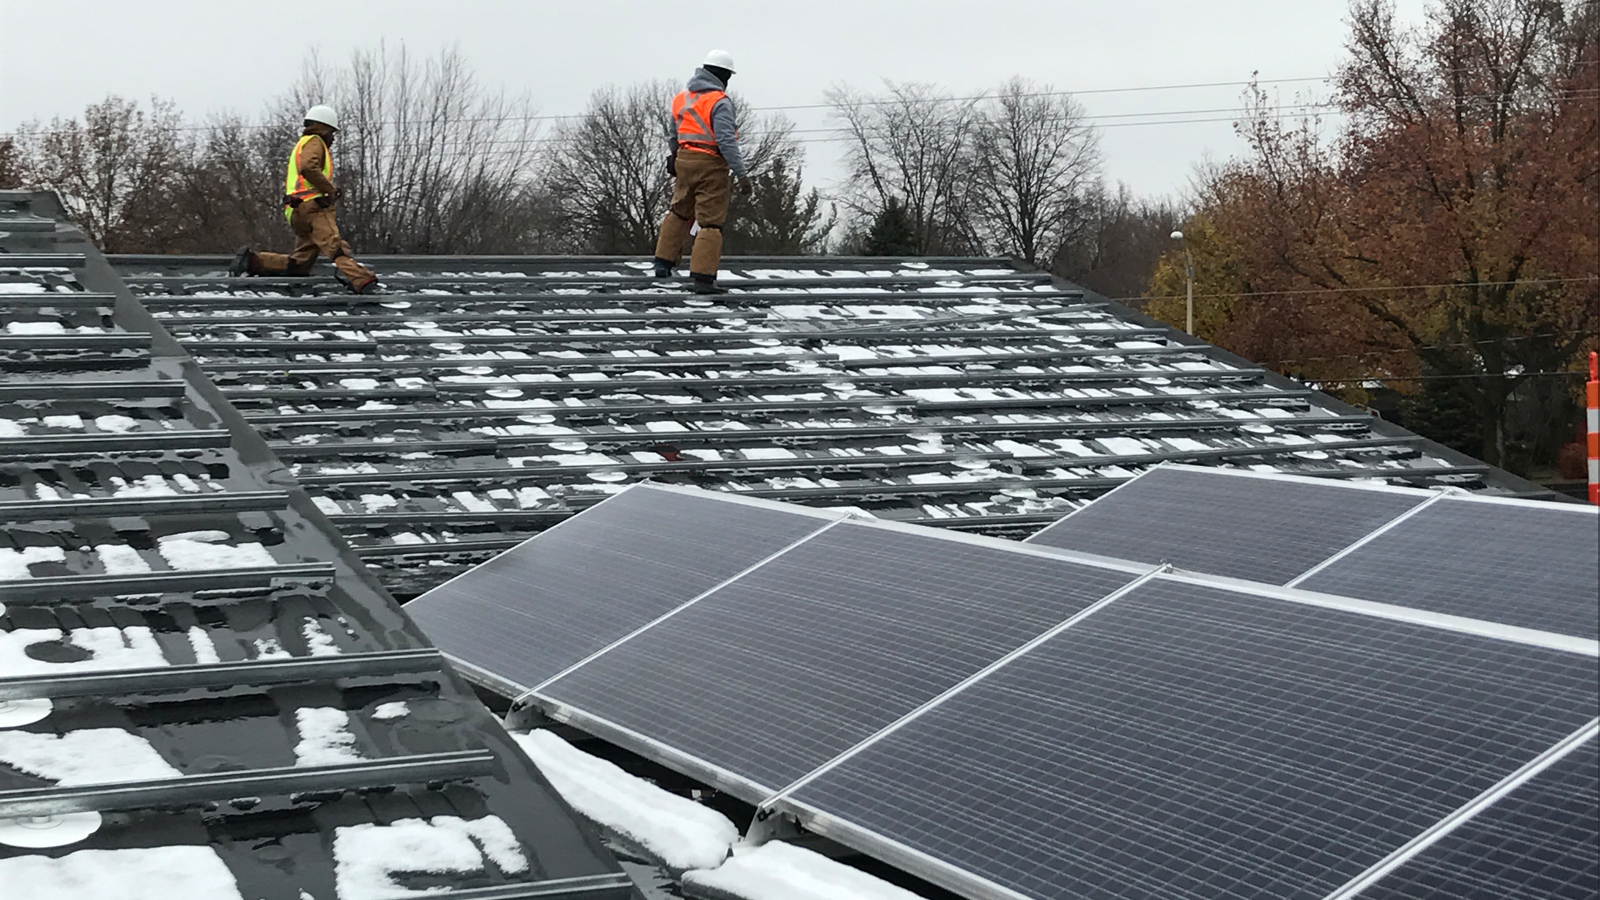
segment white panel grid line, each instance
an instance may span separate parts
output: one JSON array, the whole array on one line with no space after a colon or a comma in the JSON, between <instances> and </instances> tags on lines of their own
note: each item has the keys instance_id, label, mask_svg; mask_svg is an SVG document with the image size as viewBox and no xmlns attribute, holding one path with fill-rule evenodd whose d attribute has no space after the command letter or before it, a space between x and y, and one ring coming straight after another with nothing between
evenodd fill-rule
<instances>
[{"instance_id":1,"label":"white panel grid line","mask_svg":"<svg viewBox=\"0 0 1600 900\"><path fill-rule=\"evenodd\" d=\"M1213 587L1285 601L1341 610L1366 615L1594 657L1600 657L1600 641L1575 636L1403 606L1290 587L1280 587L1223 576L1175 570L1160 577L1164 580Z\"/></svg>"},{"instance_id":2,"label":"white panel grid line","mask_svg":"<svg viewBox=\"0 0 1600 900\"><path fill-rule=\"evenodd\" d=\"M515 701L523 701L566 676L643 633L689 608L705 598L733 584L756 570L850 518L850 514L840 514L822 526L761 559L730 577L715 585L574 663L517 697Z\"/></svg>"},{"instance_id":3,"label":"white panel grid line","mask_svg":"<svg viewBox=\"0 0 1600 900\"><path fill-rule=\"evenodd\" d=\"M1002 656L918 706L790 784L760 804L760 809L766 810L818 778L931 711L1005 666L1169 569L1165 564L1147 570L1138 577Z\"/></svg>"},{"instance_id":4,"label":"white panel grid line","mask_svg":"<svg viewBox=\"0 0 1600 900\"><path fill-rule=\"evenodd\" d=\"M1286 583L1284 587L1294 587L1376 539L1415 515L1450 496L1443 492L1434 492L1428 499L1408 510L1294 578Z\"/></svg>"},{"instance_id":5,"label":"white panel grid line","mask_svg":"<svg viewBox=\"0 0 1600 900\"><path fill-rule=\"evenodd\" d=\"M1593 720L1464 805L1329 895L1324 900L1350 900L1466 823L1514 790L1532 779L1600 734L1600 717Z\"/></svg>"}]
</instances>

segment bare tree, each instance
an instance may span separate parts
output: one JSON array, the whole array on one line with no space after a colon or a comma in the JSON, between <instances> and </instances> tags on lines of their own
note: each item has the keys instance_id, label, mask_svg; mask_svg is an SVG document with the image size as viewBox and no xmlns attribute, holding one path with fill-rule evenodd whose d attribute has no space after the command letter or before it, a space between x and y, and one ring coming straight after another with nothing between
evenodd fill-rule
<instances>
[{"instance_id":1,"label":"bare tree","mask_svg":"<svg viewBox=\"0 0 1600 900\"><path fill-rule=\"evenodd\" d=\"M653 250L670 198L672 179L663 166L671 135L670 103L678 88L668 81L639 82L625 89L611 86L595 91L583 116L557 126L541 177L539 191L556 205L560 247L569 251L611 254L647 254Z\"/></svg>"},{"instance_id":2,"label":"bare tree","mask_svg":"<svg viewBox=\"0 0 1600 900\"><path fill-rule=\"evenodd\" d=\"M15 139L11 137L0 137L0 190L10 190L22 187L25 180L22 152Z\"/></svg>"},{"instance_id":3,"label":"bare tree","mask_svg":"<svg viewBox=\"0 0 1600 900\"><path fill-rule=\"evenodd\" d=\"M530 100L482 87L458 49L447 49L431 60L417 61L404 48L391 54L382 44L376 51L356 51L346 69L330 70L313 54L299 83L268 112L267 123L278 127L285 160L306 107L318 103L332 104L342 116L335 154L345 195L341 202L341 229L354 245L370 251L440 253L500 252L518 250L528 227L521 198L536 166L538 123Z\"/></svg>"},{"instance_id":4,"label":"bare tree","mask_svg":"<svg viewBox=\"0 0 1600 900\"><path fill-rule=\"evenodd\" d=\"M849 172L841 201L861 220L873 220L894 197L910 218L915 231L917 254L959 253L972 249L976 242L966 206L970 193L973 136L978 120L976 99L957 100L933 85L888 83L885 95L865 96L841 87L827 93L847 145L845 160Z\"/></svg>"},{"instance_id":5,"label":"bare tree","mask_svg":"<svg viewBox=\"0 0 1600 900\"><path fill-rule=\"evenodd\" d=\"M135 102L112 96L87 108L82 121L54 119L47 127L35 122L18 131L20 166L32 184L58 192L69 216L101 247L109 252L137 251L163 244L172 227L170 208L175 196L175 173L183 170L194 150L181 128L181 118L170 103L154 101L148 113Z\"/></svg>"},{"instance_id":6,"label":"bare tree","mask_svg":"<svg viewBox=\"0 0 1600 900\"><path fill-rule=\"evenodd\" d=\"M1083 286L1115 298L1136 298L1145 294L1158 263L1172 245L1170 233L1183 224L1187 215L1180 204L1168 198L1141 198L1134 196L1126 185L1118 184L1114 190L1097 184L1085 197L1084 226L1067 235L1051 260L1051 271Z\"/></svg>"},{"instance_id":7,"label":"bare tree","mask_svg":"<svg viewBox=\"0 0 1600 900\"><path fill-rule=\"evenodd\" d=\"M981 107L974 132L972 195L968 206L976 232L987 250L1020 257L1031 263L1047 264L1060 246L1088 226L1091 195L1099 185L1100 158L1098 136L1085 117L1084 108L1071 97L1019 78L1012 78Z\"/></svg>"}]
</instances>

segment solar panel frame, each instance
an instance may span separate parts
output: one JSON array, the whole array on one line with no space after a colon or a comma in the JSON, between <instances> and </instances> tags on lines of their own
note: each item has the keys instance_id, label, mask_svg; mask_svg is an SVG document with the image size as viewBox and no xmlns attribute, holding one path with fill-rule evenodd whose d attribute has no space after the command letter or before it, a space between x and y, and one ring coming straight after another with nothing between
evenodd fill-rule
<instances>
[{"instance_id":1,"label":"solar panel frame","mask_svg":"<svg viewBox=\"0 0 1600 900\"><path fill-rule=\"evenodd\" d=\"M1385 524L1439 495L1435 492L1384 485L1359 484L1216 467L1164 464L1150 469L1029 537L1026 543L1105 553L1150 564L1167 562L1181 569L1281 585ZM1170 516L1181 509L1181 519Z\"/></svg>"},{"instance_id":2,"label":"solar panel frame","mask_svg":"<svg viewBox=\"0 0 1600 900\"><path fill-rule=\"evenodd\" d=\"M980 900L1039 900L1036 896L1012 889L936 856L835 814L785 792L762 805L758 814L758 822L780 813L793 817L810 830L906 869L931 882ZM1513 639L1593 658L1600 657L1600 643L1537 633L1511 634ZM1253 591L1238 591L1317 605L1332 605L1329 598L1309 596L1299 592L1268 589L1258 587ZM1160 581L1210 585L1225 579L1204 579L1183 575L1157 575ZM1426 621L1431 614L1395 607L1393 617L1402 621ZM1449 617L1439 617L1440 623L1449 629L1467 634L1483 634L1474 628L1456 628ZM1577 740L1597 725L1592 720L1576 733L1568 735L1556 744ZM1075 634L1068 629L1062 639L1071 641ZM1357 604L1351 611L1370 612Z\"/></svg>"},{"instance_id":3,"label":"solar panel frame","mask_svg":"<svg viewBox=\"0 0 1600 900\"><path fill-rule=\"evenodd\" d=\"M1498 829L1496 820L1509 816L1516 817L1521 807L1549 800L1551 794L1564 795L1572 785L1563 782L1576 768L1578 780L1588 779L1584 787L1587 795L1576 802L1586 805L1590 828L1580 842L1600 861L1596 838L1600 838L1600 762L1596 738L1600 733L1599 717L1503 781L1441 821L1431 830L1328 896L1323 900L1349 900L1356 897L1403 897L1408 887L1419 886L1425 875L1469 877L1465 870L1485 857L1471 848L1488 832L1500 831L1500 836L1527 838L1529 828ZM1594 895L1592 891L1562 896L1562 900L1586 900ZM1464 866L1458 857L1466 850L1473 860ZM1590 869L1590 877L1600 886L1600 870ZM1536 848L1546 851L1545 862L1550 862L1548 851L1555 849L1547 844ZM1498 889L1483 899L1509 896ZM1545 822L1543 815L1536 826L1568 824L1561 822ZM1428 890L1424 897L1439 896L1435 890ZM1465 897L1470 895L1452 892L1449 897ZM1533 895L1542 898L1549 896L1541 891ZM1549 815L1549 808L1537 811Z\"/></svg>"},{"instance_id":4,"label":"solar panel frame","mask_svg":"<svg viewBox=\"0 0 1600 900\"><path fill-rule=\"evenodd\" d=\"M528 693L522 698L539 707L546 716L589 732L756 804L763 801L811 770L807 766L774 781L764 781L715 762L705 754L697 754L650 735L599 710L559 693L560 682L556 680ZM1062 564L1063 571L1070 565L1117 573L1122 579L1104 590L1110 594L1152 571L1152 567L1132 565L1049 548L1031 548L1012 541L957 532L938 531L876 520L850 520L840 526L904 535L943 544L976 546L1009 555L1037 558ZM737 589L742 578L758 574L767 566L789 562L785 553L711 593ZM1017 647L1060 625L1060 620L1039 625L1037 634L1015 638ZM671 641L671 635L657 634L643 628L636 636ZM586 677L588 664L569 671L574 678ZM816 765L830 761L836 753L818 756ZM1087 608L1104 597L1098 594L1081 605ZM590 663L603 664L606 657L598 655ZM869 737L879 729L870 727L861 737ZM840 751L849 749L855 742L841 744ZM996 651L995 658L1006 655L1009 650ZM936 696L943 691L935 686L930 695ZM906 712L920 704L908 702ZM952 683L960 682L961 676L951 676ZM885 725L900 717L890 715ZM613 650L625 649L621 641ZM801 551L804 541L794 549Z\"/></svg>"},{"instance_id":5,"label":"solar panel frame","mask_svg":"<svg viewBox=\"0 0 1600 900\"><path fill-rule=\"evenodd\" d=\"M846 514L703 491L650 484L634 485L413 600L404 608L465 675L510 698L523 694L755 565L844 518ZM555 597L543 583L531 601L536 609L518 609L516 602L484 599L484 590L512 591L526 587L528 561L518 556L519 550L549 546L552 558L576 552L589 554L584 566L606 567L593 578L588 571L565 576L574 592L630 589L635 615L626 622L618 620L614 601L606 605L608 621L582 617L586 607L569 596ZM675 593L662 584L672 572L669 550L678 555L721 553L749 532L730 521L718 524L727 540L677 540L680 525L671 509L690 510L701 503L698 513L708 514L715 508L743 515L743 525L752 526L751 511L760 510L786 517L781 534L753 535L744 553L714 572L687 573ZM629 554L607 531L630 528L651 543L648 549L634 548L641 558L653 561L650 571L631 575L616 569L616 562ZM516 615L530 623L522 633L526 643L513 648L484 642L481 635L507 629L501 619ZM684 498L681 506L634 510L633 505L655 503L667 496ZM541 671L531 671L536 651L547 656ZM480 582L477 595L463 594L465 585ZM590 529L596 534L576 539L573 532ZM610 522L610 518L626 512L626 521ZM556 563L547 559L541 563L552 572ZM556 544L578 539L572 547Z\"/></svg>"},{"instance_id":6,"label":"solar panel frame","mask_svg":"<svg viewBox=\"0 0 1600 900\"><path fill-rule=\"evenodd\" d=\"M1600 529L1600 508L1582 504L1555 503L1506 498L1441 494L1348 547L1289 582L1290 587L1429 610L1593 639L1600 636L1600 618L1594 605L1580 601L1571 609L1561 605L1569 599L1600 595L1600 582L1560 584L1553 566L1506 565L1515 544L1497 530L1492 515L1473 516L1472 507L1525 511L1544 517L1569 517L1573 528ZM1589 566L1577 565L1566 573L1580 579L1600 569L1600 531L1592 538L1579 535L1562 553L1524 547L1523 559L1535 553L1564 562L1587 552ZM1444 554L1451 535L1468 540L1493 533L1493 539L1465 549L1454 566ZM1494 590L1514 574L1520 583L1535 578L1548 580L1544 591ZM1432 565L1433 573L1415 578L1394 578L1397 572L1412 572L1417 565ZM1532 523L1525 520L1511 532L1525 537ZM1566 536L1554 524L1540 539Z\"/></svg>"}]
</instances>

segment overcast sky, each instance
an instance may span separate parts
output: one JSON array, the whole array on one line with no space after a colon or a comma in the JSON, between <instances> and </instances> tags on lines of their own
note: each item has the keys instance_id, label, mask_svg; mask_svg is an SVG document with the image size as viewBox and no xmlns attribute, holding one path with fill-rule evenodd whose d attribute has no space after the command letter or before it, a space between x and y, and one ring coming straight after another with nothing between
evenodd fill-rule
<instances>
[{"instance_id":1,"label":"overcast sky","mask_svg":"<svg viewBox=\"0 0 1600 900\"><path fill-rule=\"evenodd\" d=\"M810 0L684 4L630 0L569 0L561 3L502 0L342 0L332 3L280 3L233 0L0 0L0 131L36 118L69 117L112 92L131 98L168 97L192 118L223 108L253 114L295 79L304 54L314 46L331 61L384 40L427 55L457 45L485 83L532 95L542 114L578 113L595 87L659 77L685 78L713 46L732 52L739 70L733 87L759 107L819 104L825 89L838 83L875 90L884 80L937 82L961 94L981 92L1016 74L1075 93L1101 126L1106 175L1148 195L1183 189L1196 160L1240 151L1228 119L1253 71L1287 102L1302 94L1326 98L1324 78L1335 70L1344 50L1346 0ZM837 174L837 145L825 141L826 111L799 108L788 112L808 142L809 175L823 183ZM1426 0L1398 0L1401 18L1419 22Z\"/></svg>"}]
</instances>

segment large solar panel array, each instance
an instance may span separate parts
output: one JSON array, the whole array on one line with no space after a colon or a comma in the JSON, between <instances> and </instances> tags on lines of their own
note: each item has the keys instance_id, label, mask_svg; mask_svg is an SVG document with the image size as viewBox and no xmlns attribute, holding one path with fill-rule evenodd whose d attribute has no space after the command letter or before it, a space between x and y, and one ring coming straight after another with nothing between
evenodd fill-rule
<instances>
[{"instance_id":1,"label":"large solar panel array","mask_svg":"<svg viewBox=\"0 0 1600 900\"><path fill-rule=\"evenodd\" d=\"M1562 753L1595 732L1600 705L1600 643L1584 636L1439 617L1428 611L1207 576L946 532L848 519L823 525L694 596L519 697L520 702L756 802L761 808L972 898L1329 897L1389 889L1389 896L1432 896L1414 885L1485 876L1461 858L1463 843L1499 840L1505 869L1543 884L1528 897L1585 897L1580 839L1591 821L1571 810L1588 783ZM730 508L739 502L639 486L573 520L659 503L664 510L693 499ZM471 573L454 583L454 608L516 601L479 595ZM1405 493L1373 530L1437 500ZM440 643L449 654L476 662L476 640L465 633ZM503 619L491 642L507 647L518 635ZM1536 813L1552 796L1559 807L1548 821ZM631 554L627 533L609 552Z\"/></svg>"},{"instance_id":2,"label":"large solar panel array","mask_svg":"<svg viewBox=\"0 0 1600 900\"><path fill-rule=\"evenodd\" d=\"M1589 505L1442 494L1387 486L1349 484L1230 470L1162 465L1075 512L1031 538L1029 543L1152 562L1167 562L1180 569L1294 587L1587 638L1600 637L1600 562L1600 515Z\"/></svg>"}]
</instances>

